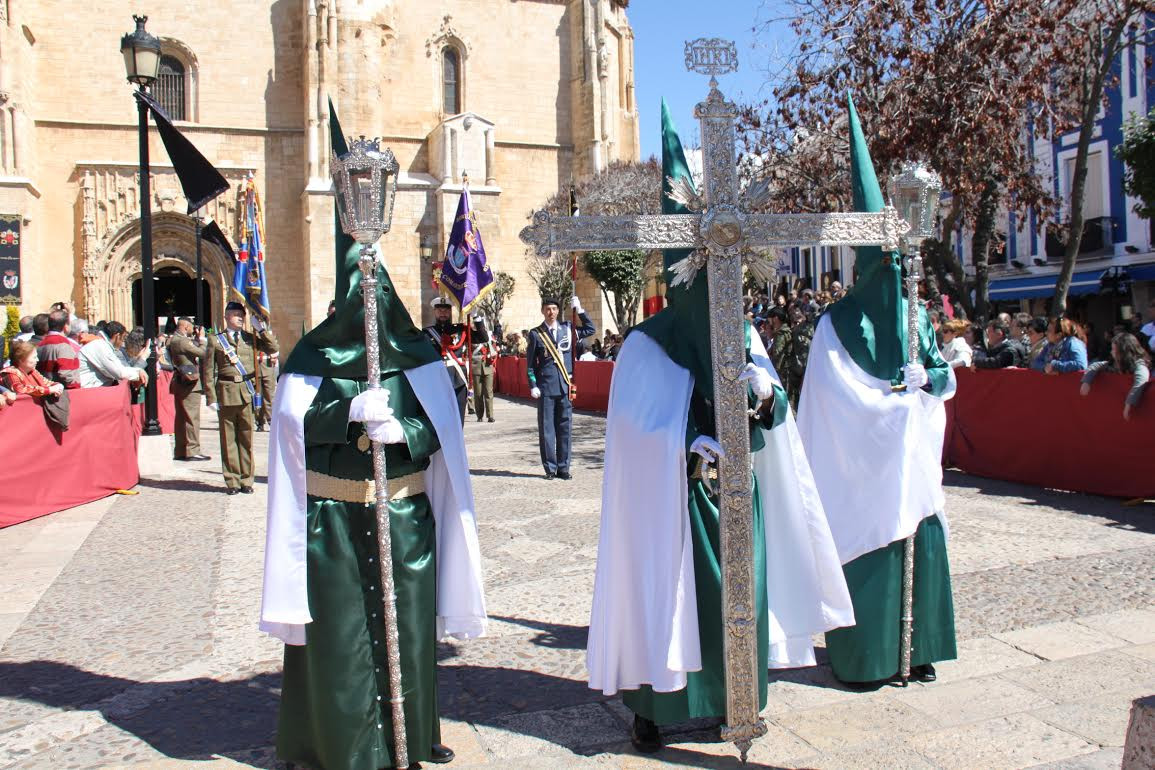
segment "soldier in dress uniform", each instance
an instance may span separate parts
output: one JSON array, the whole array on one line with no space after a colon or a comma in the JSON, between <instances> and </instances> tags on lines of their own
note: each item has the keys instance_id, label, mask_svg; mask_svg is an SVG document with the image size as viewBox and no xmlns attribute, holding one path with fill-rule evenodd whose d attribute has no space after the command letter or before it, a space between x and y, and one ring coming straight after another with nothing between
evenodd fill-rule
<instances>
[{"instance_id":1,"label":"soldier in dress uniform","mask_svg":"<svg viewBox=\"0 0 1155 770\"><path fill-rule=\"evenodd\" d=\"M201 377L202 362L206 355L206 348L195 341L192 319L183 317L178 320L174 334L169 338L167 349L174 371L170 386L170 392L174 398L176 415L174 433L175 444L174 459L180 461L203 461L211 458L201 453L199 438L200 403L203 392Z\"/></svg>"},{"instance_id":2,"label":"soldier in dress uniform","mask_svg":"<svg viewBox=\"0 0 1155 770\"><path fill-rule=\"evenodd\" d=\"M209 406L218 412L222 467L228 494L251 493L254 475L252 458L253 404L255 392L254 350L265 353L278 352L278 344L270 329L257 319L253 319L254 333L244 329L246 312L244 304L229 301L225 311L225 329L217 334L209 337L206 351L205 392Z\"/></svg>"},{"instance_id":3,"label":"soldier in dress uniform","mask_svg":"<svg viewBox=\"0 0 1155 770\"><path fill-rule=\"evenodd\" d=\"M494 401L493 397L498 349L497 345L492 336L489 340L482 342L477 342L473 345L472 364L474 399L474 410L479 422L486 417L490 423L495 422L493 407Z\"/></svg>"},{"instance_id":4,"label":"soldier in dress uniform","mask_svg":"<svg viewBox=\"0 0 1155 770\"><path fill-rule=\"evenodd\" d=\"M453 305L449 299L440 295L431 302L435 315L435 324L425 327L424 331L444 361L450 375L463 424L469 395L469 378L465 369L466 357L470 352L465 343L466 325L452 322L452 313ZM476 343L489 341L489 335L480 318L475 316L473 320L472 342Z\"/></svg>"},{"instance_id":5,"label":"soldier in dress uniform","mask_svg":"<svg viewBox=\"0 0 1155 770\"><path fill-rule=\"evenodd\" d=\"M257 353L259 385L262 403L261 408L256 411L255 420L257 432L263 432L271 420L273 401L276 391L279 360L279 353Z\"/></svg>"},{"instance_id":6,"label":"soldier in dress uniform","mask_svg":"<svg viewBox=\"0 0 1155 770\"><path fill-rule=\"evenodd\" d=\"M539 449L546 478L570 479L570 459L572 408L571 400L573 367L572 334L573 325L559 318L559 306L557 300L547 298L542 301L543 324L528 332L527 357L527 374L532 396L538 403ZM596 329L575 295L570 303L582 322L576 331L579 340L595 335Z\"/></svg>"}]
</instances>

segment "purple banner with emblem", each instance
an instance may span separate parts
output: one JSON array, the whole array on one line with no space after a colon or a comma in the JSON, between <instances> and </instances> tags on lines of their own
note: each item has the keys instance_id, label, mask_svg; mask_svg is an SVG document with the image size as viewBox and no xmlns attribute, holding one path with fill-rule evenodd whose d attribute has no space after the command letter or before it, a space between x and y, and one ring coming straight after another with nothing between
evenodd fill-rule
<instances>
[{"instance_id":1,"label":"purple banner with emblem","mask_svg":"<svg viewBox=\"0 0 1155 770\"><path fill-rule=\"evenodd\" d=\"M20 248L22 215L0 215L0 304L20 304L22 296Z\"/></svg>"},{"instance_id":2,"label":"purple banner with emblem","mask_svg":"<svg viewBox=\"0 0 1155 770\"><path fill-rule=\"evenodd\" d=\"M468 187L462 192L444 260L435 278L437 283L464 313L469 313L477 303L494 288L494 276L488 265L481 234L471 203Z\"/></svg>"}]
</instances>

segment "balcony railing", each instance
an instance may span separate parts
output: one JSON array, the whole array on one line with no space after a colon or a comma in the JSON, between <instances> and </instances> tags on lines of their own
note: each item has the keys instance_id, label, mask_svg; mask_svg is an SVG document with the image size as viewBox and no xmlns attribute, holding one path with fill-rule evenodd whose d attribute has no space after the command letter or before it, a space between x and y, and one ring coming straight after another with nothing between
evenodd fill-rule
<instances>
[{"instance_id":1,"label":"balcony railing","mask_svg":"<svg viewBox=\"0 0 1155 770\"><path fill-rule=\"evenodd\" d=\"M1114 218L1107 216L1090 218L1084 220L1082 240L1078 254L1078 258L1094 258L1113 255L1114 233ZM1061 261L1066 249L1066 243L1057 236L1053 229L1048 229L1046 236L1046 253L1049 261Z\"/></svg>"}]
</instances>

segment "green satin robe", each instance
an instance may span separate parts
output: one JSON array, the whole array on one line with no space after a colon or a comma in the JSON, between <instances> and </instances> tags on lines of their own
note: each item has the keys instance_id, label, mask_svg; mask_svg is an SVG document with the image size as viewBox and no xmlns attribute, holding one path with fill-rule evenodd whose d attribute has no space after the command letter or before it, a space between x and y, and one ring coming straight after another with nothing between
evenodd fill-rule
<instances>
[{"instance_id":1,"label":"green satin robe","mask_svg":"<svg viewBox=\"0 0 1155 770\"><path fill-rule=\"evenodd\" d=\"M888 679L898 674L902 599L901 587L904 541L900 540L864 555L844 565L844 572L853 603L856 625L827 632L825 638L833 674L843 682L870 682ZM952 591L944 529L937 516L929 516L920 523L915 538L911 666L957 658Z\"/></svg>"},{"instance_id":2,"label":"green satin robe","mask_svg":"<svg viewBox=\"0 0 1155 770\"><path fill-rule=\"evenodd\" d=\"M701 670L687 673L687 687L668 693L656 692L648 685L623 693L623 703L634 712L660 725L674 724L698 718L726 716L726 688L724 660L719 511L700 480L691 478L696 456L687 450L699 435L715 435L712 405L696 389L692 399L686 439L688 466L688 511L692 543L699 638L702 662ZM768 598L765 539L755 536L754 545L758 631L759 688L760 708L766 704L768 677ZM751 451L764 449L764 438L755 426L771 429L784 421L788 403L785 391L776 385L773 414L751 423ZM760 534L765 530L758 482L756 476L753 480L753 531Z\"/></svg>"},{"instance_id":3,"label":"green satin robe","mask_svg":"<svg viewBox=\"0 0 1155 770\"><path fill-rule=\"evenodd\" d=\"M309 609L314 621L306 626L306 645L285 647L283 686L277 738L277 757L321 770L371 770L393 766L393 736L374 506L310 497L307 502L307 557ZM409 762L428 760L431 746L440 742L436 681L436 531L428 498L421 494L390 503L390 518ZM371 454L356 447L363 425L347 422L351 399L366 388L364 381L325 378L305 417L306 468L341 478L372 479ZM406 443L386 446L388 477L395 478L425 469L439 446L437 436L403 373L396 371L382 381L391 394L390 404L403 425Z\"/></svg>"}]
</instances>

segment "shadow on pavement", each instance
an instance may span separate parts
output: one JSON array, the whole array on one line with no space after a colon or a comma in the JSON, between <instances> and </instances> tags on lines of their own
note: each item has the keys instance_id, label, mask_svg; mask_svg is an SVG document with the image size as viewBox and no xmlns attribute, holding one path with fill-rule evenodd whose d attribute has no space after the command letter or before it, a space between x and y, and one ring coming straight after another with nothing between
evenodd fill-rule
<instances>
[{"instance_id":1,"label":"shadow on pavement","mask_svg":"<svg viewBox=\"0 0 1155 770\"><path fill-rule=\"evenodd\" d=\"M526 473L513 471L493 469L484 469L470 468L470 476L514 478L542 478L542 473Z\"/></svg>"},{"instance_id":2,"label":"shadow on pavement","mask_svg":"<svg viewBox=\"0 0 1155 770\"><path fill-rule=\"evenodd\" d=\"M1130 529L1155 535L1155 516L1150 505L1125 506L1122 499L1036 487L1014 482L969 475L957 470L945 470L944 475L944 486L975 490L987 496L1014 498L1017 505L1020 499L1034 505L1062 510L1079 515L1107 519L1111 521L1107 526Z\"/></svg>"},{"instance_id":3,"label":"shadow on pavement","mask_svg":"<svg viewBox=\"0 0 1155 770\"><path fill-rule=\"evenodd\" d=\"M541 632L528 641L535 645L555 649L580 650L586 649L588 636L588 626L578 626L562 624L554 624L520 618L490 614L488 619L506 622Z\"/></svg>"},{"instance_id":4,"label":"shadow on pavement","mask_svg":"<svg viewBox=\"0 0 1155 770\"><path fill-rule=\"evenodd\" d=\"M0 662L0 698L34 702L62 710L99 710L108 723L136 736L167 757L207 761L221 756L253 763L253 750L273 746L279 696L280 674L267 673L240 680L223 682L205 678L171 682L142 682L98 674L61 663L49 661ZM132 693L120 704L111 697L130 689Z\"/></svg>"}]
</instances>

